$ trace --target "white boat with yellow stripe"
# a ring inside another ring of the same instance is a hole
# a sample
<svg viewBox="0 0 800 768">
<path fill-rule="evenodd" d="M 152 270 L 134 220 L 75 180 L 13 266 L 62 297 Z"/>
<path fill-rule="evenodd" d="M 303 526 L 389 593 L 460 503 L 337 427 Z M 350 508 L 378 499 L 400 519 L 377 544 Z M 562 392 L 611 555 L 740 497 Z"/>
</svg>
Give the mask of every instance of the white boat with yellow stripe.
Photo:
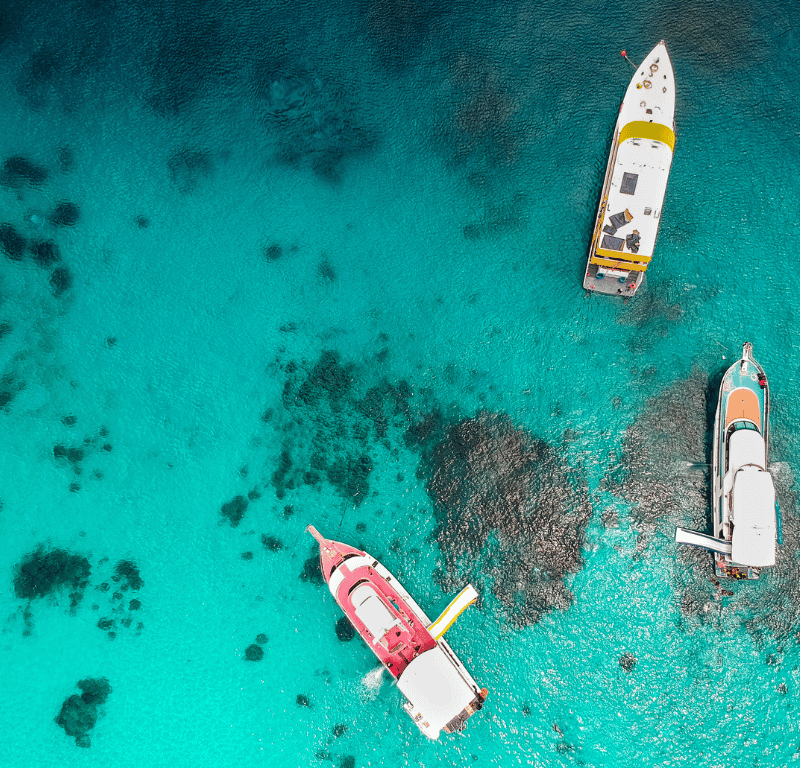
<svg viewBox="0 0 800 768">
<path fill-rule="evenodd" d="M 591 242 L 583 285 L 586 290 L 615 295 L 630 296 L 636 293 L 653 258 L 675 143 L 675 83 L 672 65 L 665 43 L 662 39 L 641 63 L 629 85 L 619 112 Z"/>
<path fill-rule="evenodd" d="M 741 358 L 725 372 L 721 383 L 714 429 L 712 476 L 712 535 L 680 528 L 676 529 L 676 541 L 713 551 L 717 578 L 758 579 L 762 568 L 775 565 L 777 545 L 782 543 L 781 521 L 773 480 L 768 468 L 770 395 L 766 373 L 752 355 L 752 344 L 745 342 Z"/>
</svg>

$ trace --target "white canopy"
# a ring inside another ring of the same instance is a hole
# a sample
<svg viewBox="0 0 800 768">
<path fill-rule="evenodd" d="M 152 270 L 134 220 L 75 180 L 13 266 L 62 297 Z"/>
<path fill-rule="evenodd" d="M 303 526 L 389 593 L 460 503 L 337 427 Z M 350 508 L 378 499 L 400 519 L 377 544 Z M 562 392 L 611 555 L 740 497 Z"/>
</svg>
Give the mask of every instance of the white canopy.
<svg viewBox="0 0 800 768">
<path fill-rule="evenodd" d="M 732 433 L 729 439 L 728 470 L 734 472 L 744 465 L 754 464 L 762 469 L 766 469 L 765 462 L 766 451 L 763 436 L 757 431 L 753 429 L 738 429 Z"/>
<path fill-rule="evenodd" d="M 373 643 L 377 642 L 393 627 L 401 623 L 393 616 L 380 599 L 373 587 L 366 583 L 358 586 L 351 592 L 350 597 L 357 616 L 364 624 L 373 637 Z"/>
<path fill-rule="evenodd" d="M 439 645 L 420 655 L 409 664 L 398 680 L 397 686 L 410 703 L 409 713 L 426 735 L 434 739 L 438 738 L 440 730 L 464 710 L 475 698 L 477 694 L 462 676 L 454 664 Z"/>
<path fill-rule="evenodd" d="M 733 485 L 731 511 L 734 525 L 731 557 L 734 562 L 753 567 L 771 566 L 775 564 L 776 533 L 775 491 L 771 474 L 754 466 L 747 466 L 736 472 Z"/>
</svg>

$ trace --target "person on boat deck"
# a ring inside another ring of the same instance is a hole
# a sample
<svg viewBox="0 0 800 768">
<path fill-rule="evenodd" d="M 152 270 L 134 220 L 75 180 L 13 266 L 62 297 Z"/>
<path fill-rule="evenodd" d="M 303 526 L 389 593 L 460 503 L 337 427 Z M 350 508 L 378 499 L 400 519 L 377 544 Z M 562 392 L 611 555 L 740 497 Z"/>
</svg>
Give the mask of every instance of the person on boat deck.
<svg viewBox="0 0 800 768">
<path fill-rule="evenodd" d="M 626 236 L 626 244 L 629 250 L 634 253 L 637 253 L 639 249 L 640 239 L 640 234 L 638 230 L 633 230 L 633 232 Z"/>
</svg>

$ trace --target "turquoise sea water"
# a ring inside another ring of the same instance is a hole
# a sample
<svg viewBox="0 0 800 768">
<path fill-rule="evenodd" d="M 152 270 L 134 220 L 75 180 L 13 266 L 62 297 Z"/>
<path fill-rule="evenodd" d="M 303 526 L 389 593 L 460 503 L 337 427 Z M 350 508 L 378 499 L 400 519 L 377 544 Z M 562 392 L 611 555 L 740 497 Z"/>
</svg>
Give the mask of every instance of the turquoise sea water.
<svg viewBox="0 0 800 768">
<path fill-rule="evenodd" d="M 797 485 L 799 379 L 796 299 L 798 12 L 795 4 L 635 3 L 426 5 L 389 0 L 348 4 L 7 2 L 0 6 L 0 164 L 0 449 L 0 766 L 516 766 L 785 766 L 799 760 L 800 634 Z M 448 640 L 490 697 L 462 734 L 428 742 L 399 707 L 401 699 L 361 641 L 341 642 L 334 631 L 341 612 L 315 577 L 308 525 L 378 556 L 433 616 L 468 579 L 483 596 L 448 633 Z M 658 247 L 645 287 L 627 305 L 581 291 L 587 245 L 616 114 L 631 72 L 619 49 L 638 61 L 663 37 L 669 45 L 678 83 L 677 144 Z M 675 549 L 673 527 L 706 525 L 710 425 L 720 377 L 748 339 L 769 376 L 774 399 L 771 454 L 784 517 L 784 544 L 776 567 L 757 583 L 713 586 L 710 555 Z M 264 649 L 261 661 L 246 659 L 251 645 Z"/>
</svg>

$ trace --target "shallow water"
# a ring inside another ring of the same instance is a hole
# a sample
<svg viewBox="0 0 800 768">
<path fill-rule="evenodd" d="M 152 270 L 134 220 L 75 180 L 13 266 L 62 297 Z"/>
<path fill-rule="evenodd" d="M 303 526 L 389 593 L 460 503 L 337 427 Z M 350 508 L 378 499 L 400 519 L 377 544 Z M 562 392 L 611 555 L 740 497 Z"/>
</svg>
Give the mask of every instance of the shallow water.
<svg viewBox="0 0 800 768">
<path fill-rule="evenodd" d="M 0 681 L 0 739 L 5 766 L 245 766 L 781 766 L 797 761 L 798 650 L 797 349 L 793 233 L 798 230 L 795 71 L 796 5 L 656 2 L 644 15 L 634 3 L 570 6 L 528 3 L 427 5 L 375 0 L 348 5 L 72 3 L 9 2 L 0 11 L 2 78 L 0 317 Z M 379 556 L 432 616 L 470 579 L 482 596 L 448 633 L 449 642 L 490 697 L 463 733 L 428 743 L 398 706 L 401 698 L 361 641 L 337 638 L 338 608 L 316 578 L 309 525 Z M 676 151 L 657 252 L 644 289 L 628 304 L 582 294 L 580 280 L 615 116 L 631 72 L 619 49 L 638 61 L 662 36 L 670 46 L 678 88 Z M 771 452 L 784 518 L 785 543 L 776 568 L 758 583 L 715 589 L 710 556 L 675 549 L 673 527 L 706 523 L 711 421 L 719 378 L 748 339 L 769 376 L 774 399 Z M 74 714 L 83 736 L 55 723 L 69 697 L 104 687 Z"/>
</svg>

